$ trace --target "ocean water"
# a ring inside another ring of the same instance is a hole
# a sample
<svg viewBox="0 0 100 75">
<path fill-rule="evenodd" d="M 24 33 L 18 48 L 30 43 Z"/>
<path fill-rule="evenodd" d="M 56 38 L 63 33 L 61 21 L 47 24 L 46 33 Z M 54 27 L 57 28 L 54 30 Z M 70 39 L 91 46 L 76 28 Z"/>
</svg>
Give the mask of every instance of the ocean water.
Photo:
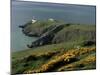
<svg viewBox="0 0 100 75">
<path fill-rule="evenodd" d="M 78 5 L 62 4 L 51 4 L 47 3 L 31 2 L 24 2 L 16 1 L 12 1 L 11 12 L 11 50 L 14 51 L 19 51 L 23 50 L 28 49 L 26 45 L 29 44 L 37 38 L 25 36 L 22 32 L 20 28 L 17 26 L 22 25 L 23 25 L 32 19 L 32 18 L 34 15 L 36 19 L 39 20 L 44 20 L 50 18 L 58 19 L 59 20 L 63 20 L 69 23 L 87 24 L 95 24 L 96 22 L 96 8 L 95 6 L 91 6 L 85 5 L 87 6 Z"/>
</svg>

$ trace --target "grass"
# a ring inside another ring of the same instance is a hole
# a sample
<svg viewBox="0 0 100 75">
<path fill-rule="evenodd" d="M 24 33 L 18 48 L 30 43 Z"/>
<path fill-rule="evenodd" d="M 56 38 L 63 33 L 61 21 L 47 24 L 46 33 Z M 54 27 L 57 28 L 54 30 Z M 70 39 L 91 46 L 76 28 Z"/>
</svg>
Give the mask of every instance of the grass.
<svg viewBox="0 0 100 75">
<path fill-rule="evenodd" d="M 12 53 L 12 57 L 13 59 L 11 60 L 14 60 L 25 57 L 26 55 L 26 57 L 31 54 L 37 54 L 37 55 L 47 52 L 56 51 L 60 51 L 66 49 L 68 49 L 76 47 L 80 45 L 80 42 L 76 41 L 72 42 L 66 42 L 57 44 L 47 45 L 35 48 L 31 49 L 29 49 L 22 51 L 18 52 L 14 52 Z"/>
<path fill-rule="evenodd" d="M 78 58 L 76 58 L 85 54 L 90 54 L 90 52 L 95 52 L 96 48 L 95 50 L 95 47 L 91 47 L 93 48 L 81 48 L 78 50 L 76 49 L 72 49 L 67 51 L 60 55 L 53 58 L 52 60 L 48 61 L 46 62 L 48 63 L 44 63 L 44 64 L 39 67 L 41 68 L 34 69 L 30 69 L 23 72 L 25 73 L 29 73 L 27 74 L 33 73 L 48 72 L 53 71 L 54 68 L 54 71 L 56 66 L 56 70 L 58 65 L 60 66 L 58 68 L 61 66 L 72 63 L 73 62 L 77 62 L 75 63 L 74 63 L 73 68 L 74 66 L 75 65 L 79 65 L 80 63 L 84 65 L 91 64 L 89 63 L 95 62 L 95 58 L 92 54 L 92 56 L 90 55 L 86 57 L 86 58 L 81 60 Z M 48 53 L 46 55 L 44 54 L 46 58 L 48 55 L 48 54 L 52 56 L 53 55 Z M 63 69 L 61 68 L 59 71 L 60 71 Z M 80 60 L 79 61 L 79 62 L 76 61 Z"/>
<path fill-rule="evenodd" d="M 66 42 L 70 41 L 68 42 L 74 41 L 78 40 L 77 41 L 92 40 L 95 39 L 95 26 L 89 25 L 71 25 L 67 27 L 66 27 L 57 33 L 54 38 L 52 42 L 54 43 L 57 42 L 55 43 L 65 42 L 68 41 Z"/>
<path fill-rule="evenodd" d="M 39 36 L 40 36 L 44 33 L 49 30 L 53 27 L 54 27 L 54 25 L 61 23 L 63 23 L 63 21 L 55 21 L 57 20 L 51 21 L 50 20 L 42 21 L 39 20 L 34 23 L 30 23 L 30 22 L 27 24 L 25 25 L 27 25 L 24 29 L 24 33 L 28 34 L 32 32 L 32 34 Z M 28 26 L 28 24 L 29 24 L 29 25 Z"/>
<path fill-rule="evenodd" d="M 95 35 L 95 25 L 81 25 L 69 24 L 69 25 L 64 27 L 61 31 L 57 32 L 54 37 L 51 44 L 49 44 L 42 46 L 30 49 L 24 50 L 25 51 L 13 52 L 12 55 L 12 74 L 32 73 L 48 72 L 59 71 L 67 71 L 89 69 L 94 69 L 97 67 L 95 66 L 96 60 L 96 55 L 95 57 L 96 51 L 95 44 L 94 44 L 90 46 L 83 46 L 83 42 L 86 40 L 94 40 L 96 38 Z M 42 31 L 52 25 L 57 23 L 57 21 L 52 22 L 48 21 L 39 21 L 34 24 L 30 24 L 29 26 L 30 29 L 28 30 L 32 29 L 32 31 L 37 29 L 37 32 L 39 28 L 40 29 L 39 33 L 42 29 Z M 26 28 L 27 30 L 28 28 L 28 27 Z"/>
<path fill-rule="evenodd" d="M 95 47 L 90 47 L 84 48 L 84 47 L 79 49 L 79 50 L 73 46 L 74 47 L 70 47 L 68 50 L 68 47 L 65 46 L 69 44 L 64 45 L 66 44 L 64 43 L 60 44 L 57 48 L 57 46 L 54 47 L 52 44 L 53 48 L 51 47 L 47 48 L 49 47 L 43 47 L 45 48 L 41 47 L 39 50 L 39 48 L 29 51 L 30 50 L 26 51 L 28 52 L 24 51 L 21 53 L 19 51 L 18 55 L 16 52 L 14 56 L 16 57 L 12 60 L 13 65 L 12 63 L 13 71 L 13 73 L 32 73 L 34 72 L 33 71 L 38 73 L 39 72 L 45 72 L 49 71 L 48 72 L 52 70 L 41 71 L 41 69 L 38 69 L 41 67 L 44 65 L 48 64 L 49 67 L 52 63 L 53 62 L 54 62 L 56 63 L 52 65 L 56 65 L 58 61 L 59 62 L 63 62 L 62 63 L 64 62 L 61 60 L 68 61 L 71 59 L 72 59 L 71 61 L 75 59 L 73 58 L 78 59 L 80 58 L 79 57 L 81 58 L 79 59 L 84 59 L 83 58 L 88 56 L 86 55 L 89 55 L 93 53 L 95 53 Z M 60 67 L 60 63 L 59 65 L 58 63 L 59 67 L 55 70 L 54 68 L 54 71 L 58 71 L 60 70 L 56 70 L 59 69 Z M 77 62 L 77 64 L 79 63 L 75 60 L 74 62 Z M 70 57 L 67 58 L 67 56 L 69 56 L 70 54 Z M 61 66 L 65 66 L 63 65 L 61 65 Z M 48 68 L 51 69 L 51 67 Z M 39 70 L 38 72 L 37 69 Z M 81 61 L 79 60 L 77 60 L 79 61 Z M 73 70 L 75 70 L 74 68 Z M 32 72 L 30 72 L 31 70 Z M 24 53 L 26 54 L 23 54 Z M 23 56 L 20 56 L 21 55 Z M 78 58 L 77 57 L 78 55 Z M 88 70 L 88 67 L 87 68 Z"/>
</svg>

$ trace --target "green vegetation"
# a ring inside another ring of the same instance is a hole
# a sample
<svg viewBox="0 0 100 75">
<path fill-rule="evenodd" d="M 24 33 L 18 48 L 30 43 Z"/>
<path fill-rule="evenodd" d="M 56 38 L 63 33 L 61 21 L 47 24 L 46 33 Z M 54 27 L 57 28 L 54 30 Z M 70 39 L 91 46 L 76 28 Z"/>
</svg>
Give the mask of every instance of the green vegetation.
<svg viewBox="0 0 100 75">
<path fill-rule="evenodd" d="M 68 42 L 77 41 L 75 42 L 81 41 L 79 42 L 86 40 L 95 40 L 95 26 L 93 25 L 71 25 L 67 27 L 66 27 L 60 31 L 56 34 L 53 40 L 53 42 L 59 43 L 60 42 L 65 42 L 68 41 L 66 42 L 70 41 Z"/>
<path fill-rule="evenodd" d="M 23 33 L 29 36 L 37 36 L 35 37 L 40 36 L 47 31 L 49 31 L 51 28 L 56 27 L 54 26 L 60 23 L 65 23 L 62 21 L 55 21 L 57 20 L 52 21 L 48 20 L 44 21 L 39 21 L 41 20 L 37 21 L 35 23 L 27 22 L 29 23 L 25 24 L 25 28 L 23 29 Z"/>
<path fill-rule="evenodd" d="M 35 48 L 33 48 L 26 50 L 12 53 L 12 74 L 32 73 L 48 72 L 61 71 L 69 71 L 76 70 L 91 69 L 95 69 L 96 67 L 96 55 L 95 57 L 96 52 L 95 45 L 95 38 L 96 40 L 95 33 L 96 35 L 95 29 L 95 25 L 88 25 L 70 24 L 66 24 L 66 26 L 61 30 L 57 32 L 54 36 L 52 40 L 52 43 L 41 46 L 39 46 Z M 57 21 L 39 21 L 33 24 L 31 23 L 28 23 L 26 27 L 23 30 L 26 32 L 30 32 L 35 31 L 35 34 L 40 36 L 41 35 L 45 32 L 44 31 L 46 32 L 52 29 L 55 25 L 56 24 L 63 23 L 65 22 Z"/>
</svg>

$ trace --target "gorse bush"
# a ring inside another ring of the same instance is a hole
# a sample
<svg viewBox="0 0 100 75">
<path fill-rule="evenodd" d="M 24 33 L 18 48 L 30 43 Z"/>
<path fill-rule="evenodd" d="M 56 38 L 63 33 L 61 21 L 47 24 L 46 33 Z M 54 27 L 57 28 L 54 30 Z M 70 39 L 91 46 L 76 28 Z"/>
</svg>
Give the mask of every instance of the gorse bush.
<svg viewBox="0 0 100 75">
<path fill-rule="evenodd" d="M 81 70 L 81 69 L 90 69 L 85 66 L 91 65 L 92 64 L 93 66 L 95 66 L 95 67 L 91 67 L 91 69 L 95 69 L 96 66 L 95 65 L 96 65 L 96 56 L 95 55 L 90 55 L 79 61 L 71 64 L 68 64 L 58 69 L 58 71 L 66 71 L 66 70 Z M 95 63 L 95 64 L 94 64 Z"/>
<path fill-rule="evenodd" d="M 61 29 L 53 30 L 53 31 L 57 33 L 55 33 L 52 40 L 51 40 L 49 44 L 42 45 L 35 48 L 33 48 L 17 52 L 12 53 L 12 74 L 25 74 L 23 73 L 29 74 L 33 73 L 48 72 L 65 71 L 77 70 L 86 69 L 94 69 L 97 67 L 95 66 L 96 60 L 96 56 L 95 58 L 96 50 L 95 45 L 96 39 L 95 34 L 95 25 L 79 25 L 71 24 L 67 24 L 63 26 L 64 28 L 61 27 Z M 38 21 L 33 24 L 29 22 L 29 23 L 26 24 L 25 29 L 22 25 L 23 31 L 26 35 L 27 34 L 34 36 L 40 36 L 44 33 L 51 30 L 53 28 L 57 25 L 65 22 L 55 21 L 57 20 L 52 21 L 46 20 L 48 21 Z M 53 33 L 52 31 L 51 35 Z"/>
<path fill-rule="evenodd" d="M 30 70 L 23 72 L 26 73 L 33 73 L 46 72 L 52 71 L 52 69 L 53 69 L 57 66 L 62 65 L 62 66 L 66 64 L 69 64 L 76 61 L 76 60 L 80 60 L 78 59 L 76 58 L 81 55 L 88 54 L 91 52 L 96 50 L 94 46 L 93 48 L 80 48 L 79 50 L 75 49 L 70 50 L 65 53 L 61 55 L 56 58 L 55 58 L 41 66 L 40 68 L 34 70 Z M 95 62 L 95 57 L 92 58 L 92 56 L 90 56 L 88 57 L 83 60 L 81 60 L 82 61 L 80 62 L 85 61 L 85 63 L 89 64 L 91 62 Z M 60 70 L 62 70 L 61 68 Z"/>
</svg>

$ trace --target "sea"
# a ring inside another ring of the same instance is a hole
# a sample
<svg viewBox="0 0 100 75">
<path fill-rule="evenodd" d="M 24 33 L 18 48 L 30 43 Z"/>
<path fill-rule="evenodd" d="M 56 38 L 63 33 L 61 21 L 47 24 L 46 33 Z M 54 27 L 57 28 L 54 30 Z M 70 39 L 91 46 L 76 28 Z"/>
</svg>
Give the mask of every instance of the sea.
<svg viewBox="0 0 100 75">
<path fill-rule="evenodd" d="M 31 21 L 33 16 L 38 20 L 45 20 L 51 18 L 58 20 L 62 20 L 67 22 L 70 23 L 84 24 L 95 25 L 96 23 L 96 6 L 90 5 L 86 5 L 66 4 L 49 3 L 39 2 L 18 1 L 12 1 L 11 4 L 11 51 L 14 52 L 19 51 L 26 50 L 28 49 L 26 45 L 29 44 L 31 44 L 31 42 L 36 40 L 38 38 L 34 37 L 30 37 L 26 36 L 22 33 L 22 30 L 17 26 L 23 25 L 28 22 Z"/>
</svg>

